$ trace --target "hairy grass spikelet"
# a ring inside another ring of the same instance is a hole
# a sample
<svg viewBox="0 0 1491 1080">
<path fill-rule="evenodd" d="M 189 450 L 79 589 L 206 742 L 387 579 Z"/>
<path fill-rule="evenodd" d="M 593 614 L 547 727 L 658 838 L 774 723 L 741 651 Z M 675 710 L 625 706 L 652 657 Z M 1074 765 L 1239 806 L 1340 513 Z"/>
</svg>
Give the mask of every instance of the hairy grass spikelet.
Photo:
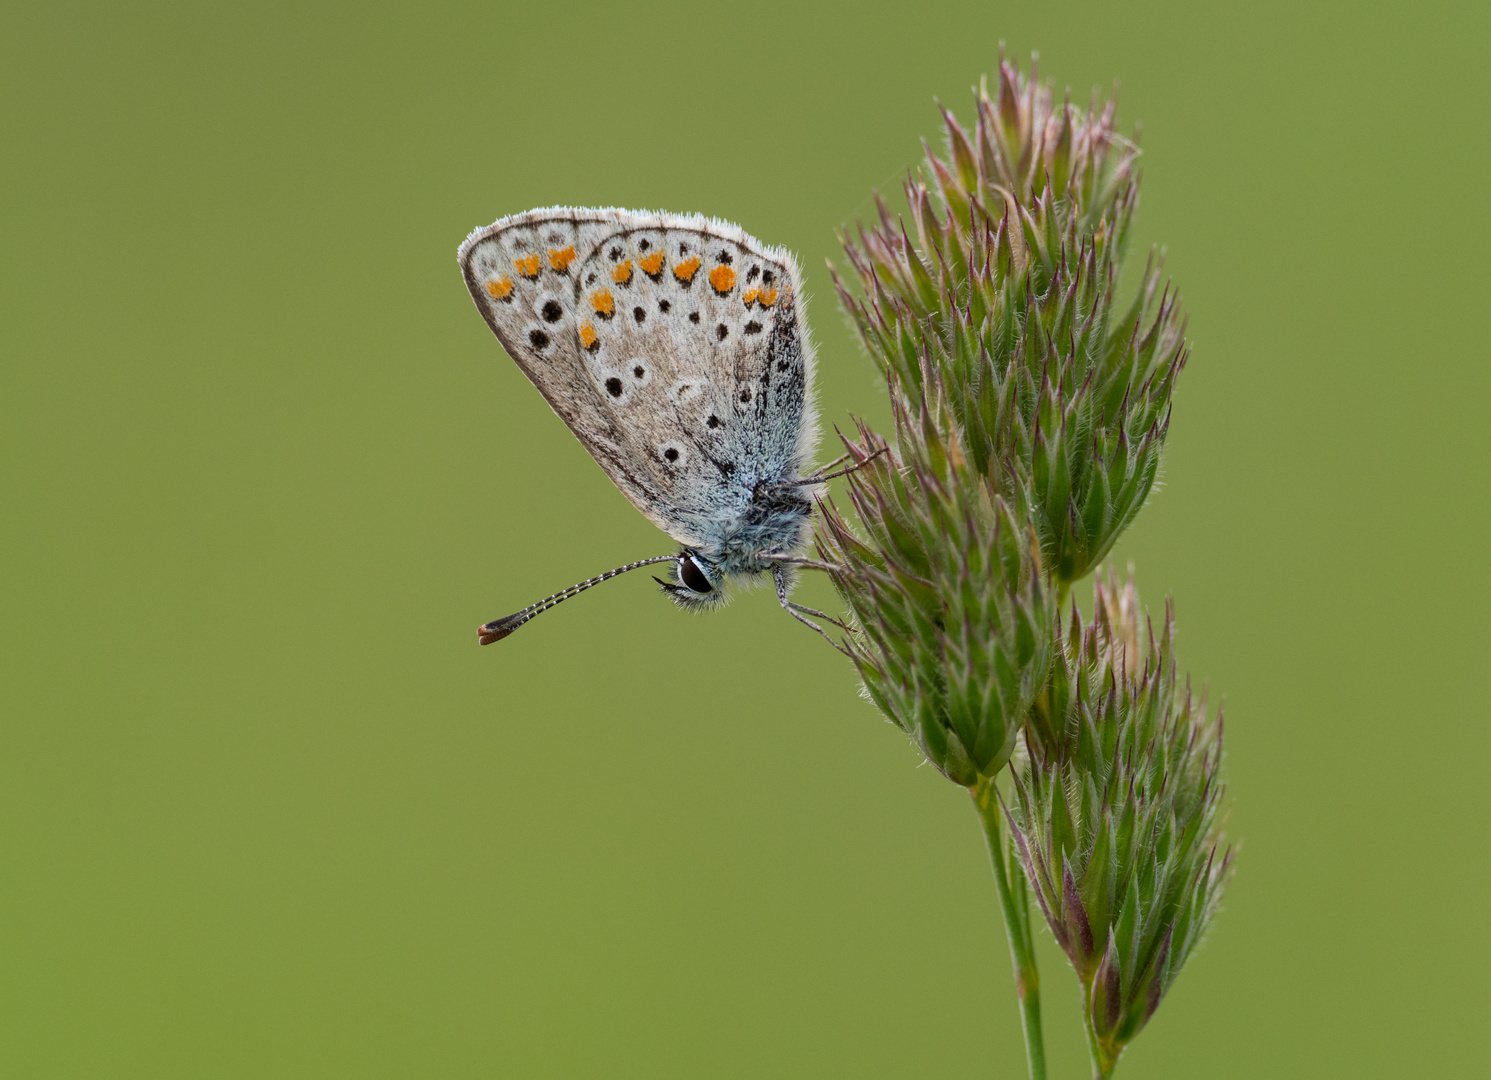
<svg viewBox="0 0 1491 1080">
<path fill-rule="evenodd" d="M 1051 659 L 1053 598 L 1041 570 L 1038 544 L 1004 499 L 972 469 L 935 405 L 922 401 L 916 415 L 896 406 L 899 460 L 864 426 L 858 442 L 846 441 L 852 456 L 864 465 L 850 477 L 850 497 L 864 536 L 856 533 L 832 504 L 826 505 L 817 538 L 822 557 L 842 568 L 832 576 L 860 629 L 846 641 L 870 699 L 952 780 L 967 787 L 1000 770 L 1011 756 L 1017 733 L 1046 678 Z"/>
<path fill-rule="evenodd" d="M 843 242 L 857 292 L 835 273 L 835 286 L 869 353 L 913 410 L 934 375 L 969 460 L 1006 498 L 1024 503 L 1041 542 L 1047 570 L 1063 585 L 1078 580 L 1094 568 L 1140 509 L 1155 480 L 1168 423 L 1171 394 L 1187 355 L 1178 298 L 1161 283 L 1160 261 L 1152 255 L 1133 301 L 1120 307 L 1117 284 L 1138 197 L 1137 146 L 1114 129 L 1114 103 L 1055 107 L 1050 91 L 1002 60 L 997 94 L 982 86 L 976 96 L 977 120 L 971 136 L 944 108 L 948 150 L 943 158 L 927 149 L 925 173 L 904 184 L 915 235 L 878 198 L 879 222 Z"/>
<path fill-rule="evenodd" d="M 1097 1064 L 1105 1076 L 1158 1006 L 1215 913 L 1232 865 L 1220 831 L 1222 723 L 1178 676 L 1173 651 L 1173 614 L 1168 605 L 1158 633 L 1147 618 L 1142 625 L 1133 582 L 1120 588 L 1111 580 L 1095 583 L 1094 618 L 1084 624 L 1074 607 L 1070 627 L 1059 638 L 1051 677 L 1025 728 L 1026 755 L 1014 772 L 1014 801 L 1008 816 L 1019 856 L 1045 918 L 1082 981 L 1085 1017 Z"/>
</svg>

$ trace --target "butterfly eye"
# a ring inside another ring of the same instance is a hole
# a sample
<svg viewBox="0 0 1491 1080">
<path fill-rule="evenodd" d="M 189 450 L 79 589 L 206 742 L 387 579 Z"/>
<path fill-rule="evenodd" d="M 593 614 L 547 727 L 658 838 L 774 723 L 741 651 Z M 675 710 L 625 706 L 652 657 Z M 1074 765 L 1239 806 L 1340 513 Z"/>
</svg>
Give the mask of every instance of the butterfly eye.
<svg viewBox="0 0 1491 1080">
<path fill-rule="evenodd" d="M 679 562 L 679 576 L 684 585 L 694 592 L 707 594 L 713 591 L 713 587 L 699 566 L 690 557 L 682 557 Z"/>
</svg>

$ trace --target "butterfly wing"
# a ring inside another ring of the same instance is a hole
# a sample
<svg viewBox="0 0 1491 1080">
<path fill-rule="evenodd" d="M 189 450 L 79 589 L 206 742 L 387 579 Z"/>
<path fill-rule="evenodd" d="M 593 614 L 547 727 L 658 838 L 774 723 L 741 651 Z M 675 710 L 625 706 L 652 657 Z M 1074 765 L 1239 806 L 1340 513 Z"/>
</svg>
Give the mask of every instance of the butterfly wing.
<svg viewBox="0 0 1491 1080">
<path fill-rule="evenodd" d="M 732 225 L 708 219 L 611 210 L 552 208 L 506 218 L 471 235 L 460 249 L 460 264 L 474 300 L 503 346 L 628 499 L 647 517 L 683 544 L 710 548 L 749 505 L 759 484 L 795 478 L 814 447 L 811 350 L 800 316 L 800 272 L 789 253 L 762 245 Z"/>
</svg>

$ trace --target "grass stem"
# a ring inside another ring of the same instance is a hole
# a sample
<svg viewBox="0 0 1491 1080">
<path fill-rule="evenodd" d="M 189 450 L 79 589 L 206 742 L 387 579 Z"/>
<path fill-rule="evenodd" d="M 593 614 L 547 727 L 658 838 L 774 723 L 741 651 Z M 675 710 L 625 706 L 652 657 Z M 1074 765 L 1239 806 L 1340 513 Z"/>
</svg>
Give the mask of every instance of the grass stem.
<svg viewBox="0 0 1491 1080">
<path fill-rule="evenodd" d="M 1040 1014 L 1039 981 L 1024 873 L 1004 839 L 1000 819 L 1000 807 L 992 779 L 984 778 L 970 790 L 980 817 L 1006 927 L 1015 985 L 1020 1006 L 1029 1080 L 1046 1080 L 1046 1067 Z"/>
</svg>

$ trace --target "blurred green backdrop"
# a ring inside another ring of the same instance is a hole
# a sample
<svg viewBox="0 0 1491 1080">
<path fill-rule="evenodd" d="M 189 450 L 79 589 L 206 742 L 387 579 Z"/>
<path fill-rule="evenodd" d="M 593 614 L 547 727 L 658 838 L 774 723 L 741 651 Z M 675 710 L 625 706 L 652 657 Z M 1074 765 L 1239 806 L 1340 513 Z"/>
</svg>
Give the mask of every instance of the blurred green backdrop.
<svg viewBox="0 0 1491 1080">
<path fill-rule="evenodd" d="M 1183 664 L 1227 701 L 1233 834 L 1246 840 L 1239 874 L 1213 934 L 1119 1070 L 1130 1077 L 1463 1076 L 1483 1061 L 1488 871 L 1488 710 L 1474 673 L 1490 656 L 1488 572 L 1487 169 L 1486 4 L 864 4 L 854 8 L 763 0 L 747 5 L 8 5 L 1 18 L 0 465 L 3 469 L 0 820 L 0 1072 L 9 1077 L 1020 1077 L 1024 1066 L 995 896 L 969 801 L 859 699 L 849 668 L 757 591 L 709 618 L 677 613 L 637 574 L 570 604 L 497 648 L 477 649 L 472 628 L 581 577 L 667 547 L 609 484 L 492 339 L 465 293 L 453 255 L 470 227 L 555 201 L 708 211 L 801 252 L 812 293 L 825 419 L 887 416 L 881 392 L 835 309 L 824 266 L 837 224 L 865 215 L 939 130 L 934 94 L 968 117 L 968 86 L 995 66 L 998 39 L 1078 96 L 1122 78 L 1121 117 L 1143 121 L 1146 177 L 1138 248 L 1161 240 L 1192 317 L 1193 360 L 1179 388 L 1164 485 L 1119 548 L 1152 605 L 1175 593 Z M 1086 1076 L 1073 979 L 1046 935 L 1043 973 L 1052 1077 Z"/>
</svg>

